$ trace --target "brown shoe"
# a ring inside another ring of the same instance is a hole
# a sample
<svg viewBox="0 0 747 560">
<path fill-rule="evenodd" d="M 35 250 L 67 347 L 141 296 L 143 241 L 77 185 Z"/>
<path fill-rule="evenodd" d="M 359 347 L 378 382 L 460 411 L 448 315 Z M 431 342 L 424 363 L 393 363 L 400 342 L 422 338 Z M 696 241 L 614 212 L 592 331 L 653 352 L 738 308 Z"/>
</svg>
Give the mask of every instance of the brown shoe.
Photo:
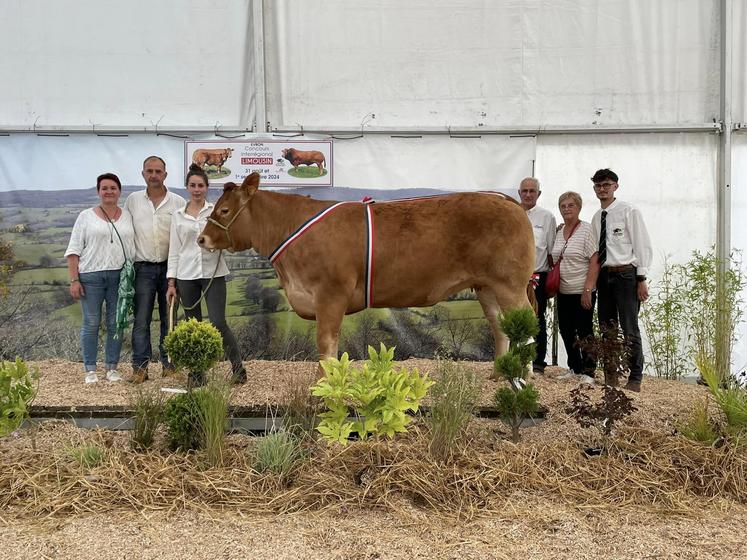
<svg viewBox="0 0 747 560">
<path fill-rule="evenodd" d="M 176 369 L 171 367 L 163 367 L 162 370 L 162 377 L 167 378 L 181 379 L 182 377 Z"/>
<path fill-rule="evenodd" d="M 627 390 L 639 393 L 641 392 L 641 383 L 639 382 L 633 381 L 629 381 L 624 387 L 625 390 Z"/>
<path fill-rule="evenodd" d="M 149 379 L 148 374 L 147 368 L 134 367 L 132 376 L 128 380 L 129 383 L 140 384 L 144 382 Z"/>
</svg>

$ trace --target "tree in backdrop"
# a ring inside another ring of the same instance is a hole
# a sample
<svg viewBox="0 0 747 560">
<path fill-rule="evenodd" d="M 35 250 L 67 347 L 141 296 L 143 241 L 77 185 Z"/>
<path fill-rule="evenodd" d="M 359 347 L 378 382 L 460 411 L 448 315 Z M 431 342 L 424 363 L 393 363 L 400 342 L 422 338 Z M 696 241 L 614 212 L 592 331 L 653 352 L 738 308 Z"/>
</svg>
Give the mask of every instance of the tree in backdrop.
<svg viewBox="0 0 747 560">
<path fill-rule="evenodd" d="M 39 265 L 44 268 L 48 268 L 56 266 L 56 259 L 48 254 L 45 254 L 40 257 L 39 261 Z"/>
<path fill-rule="evenodd" d="M 259 305 L 261 300 L 263 287 L 261 282 L 255 274 L 248 274 L 244 286 L 244 295 L 247 300 L 255 305 Z"/>
<path fill-rule="evenodd" d="M 357 323 L 356 328 L 350 328 L 342 337 L 340 348 L 342 352 L 347 352 L 352 360 L 364 360 L 368 358 L 368 347 L 376 347 L 382 339 L 382 333 L 379 325 L 379 321 L 370 313 L 362 313 Z"/>
<path fill-rule="evenodd" d="M 392 309 L 388 319 L 379 323 L 383 338 L 382 342 L 388 347 L 395 346 L 400 360 L 404 360 L 413 357 L 433 358 L 439 348 L 440 342 L 437 335 L 439 326 L 428 321 L 417 320 L 418 314 L 407 309 Z"/>
</svg>

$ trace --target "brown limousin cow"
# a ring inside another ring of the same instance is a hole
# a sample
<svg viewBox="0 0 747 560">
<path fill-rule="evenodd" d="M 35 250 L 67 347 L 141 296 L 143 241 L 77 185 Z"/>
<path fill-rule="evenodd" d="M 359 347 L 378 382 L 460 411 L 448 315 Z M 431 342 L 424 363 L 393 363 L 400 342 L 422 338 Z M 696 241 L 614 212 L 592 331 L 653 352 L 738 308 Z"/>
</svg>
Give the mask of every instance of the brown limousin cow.
<svg viewBox="0 0 747 560">
<path fill-rule="evenodd" d="M 309 166 L 316 164 L 319 169 L 319 175 L 321 176 L 323 172 L 323 168 L 326 164 L 325 155 L 319 151 L 301 151 L 294 148 L 286 148 L 282 150 L 282 156 L 292 164 L 296 170 L 300 164 Z"/>
<path fill-rule="evenodd" d="M 221 170 L 223 165 L 231 156 L 234 148 L 225 148 L 223 149 L 199 149 L 195 150 L 192 157 L 193 163 L 204 169 L 211 165 L 217 167 L 219 172 Z"/>
<path fill-rule="evenodd" d="M 527 284 L 534 267 L 534 239 L 531 225 L 524 210 L 512 199 L 497 194 L 469 192 L 435 197 L 379 203 L 370 206 L 373 216 L 373 307 L 406 307 L 431 306 L 466 288 L 474 288 L 494 334 L 497 354 L 505 352 L 508 342 L 498 328 L 499 311 L 528 306 Z M 292 309 L 303 318 L 317 321 L 317 346 L 322 357 L 337 357 L 339 332 L 343 316 L 365 309 L 367 228 L 365 203 L 348 203 L 337 207 L 286 248 L 273 264 Z M 267 258 L 304 223 L 335 203 L 295 195 L 259 190 L 259 174 L 253 173 L 239 186 L 228 182 L 197 242 L 204 248 L 240 251 L 252 248 Z"/>
</svg>

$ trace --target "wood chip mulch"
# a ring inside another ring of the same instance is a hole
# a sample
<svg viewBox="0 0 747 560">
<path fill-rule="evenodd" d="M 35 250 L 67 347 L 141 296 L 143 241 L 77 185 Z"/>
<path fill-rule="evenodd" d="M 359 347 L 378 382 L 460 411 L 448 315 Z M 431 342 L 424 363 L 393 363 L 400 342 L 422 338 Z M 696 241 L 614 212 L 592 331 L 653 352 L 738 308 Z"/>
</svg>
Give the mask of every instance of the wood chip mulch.
<svg viewBox="0 0 747 560">
<path fill-rule="evenodd" d="M 678 487 L 667 478 L 672 465 L 662 464 L 660 487 L 614 489 L 614 480 L 605 482 L 605 496 L 620 498 L 620 504 L 578 500 L 572 494 L 594 484 L 579 484 L 579 477 L 605 477 L 599 468 L 620 468 L 612 461 L 590 462 L 575 474 L 577 455 L 570 453 L 564 467 L 562 448 L 595 439 L 594 431 L 581 429 L 564 411 L 575 379 L 556 379 L 562 368 L 548 368 L 546 375 L 534 377 L 542 405 L 549 410 L 545 421 L 522 431 L 522 443 L 515 447 L 504 439 L 508 431 L 497 419 L 477 419 L 473 434 L 487 433 L 496 441 L 488 446 L 504 464 L 485 464 L 485 475 L 508 485 L 482 515 L 454 516 L 439 507 L 423 507 L 406 492 L 390 492 L 398 484 L 420 484 L 423 488 L 446 475 L 442 468 L 432 474 L 406 471 L 418 458 L 418 452 L 390 451 L 402 462 L 387 481 L 374 479 L 366 495 L 353 499 L 344 493 L 361 490 L 339 487 L 339 497 L 322 508 L 291 512 L 279 504 L 265 503 L 255 511 L 242 507 L 215 509 L 196 501 L 189 507 L 165 508 L 156 502 L 136 511 L 94 510 L 96 483 L 76 499 L 86 514 L 50 515 L 35 518 L 0 510 L 0 557 L 16 559 L 63 558 L 67 560 L 99 560 L 107 558 L 176 559 L 188 558 L 365 559 L 578 559 L 732 559 L 747 558 L 747 543 L 744 538 L 747 515 L 741 480 L 718 480 L 704 463 L 699 472 L 710 489 L 700 497 L 696 479 L 682 482 L 683 494 L 667 495 Z M 707 397 L 703 387 L 646 377 L 641 394 L 630 393 L 638 410 L 624 424 L 634 440 L 639 433 L 652 454 L 657 441 L 673 446 L 665 453 L 679 456 L 679 461 L 701 461 L 705 456 L 689 451 L 668 437 L 687 416 L 692 404 Z M 32 363 L 42 375 L 34 407 L 130 407 L 135 388 L 127 383 L 84 384 L 80 365 L 58 360 Z M 245 362 L 250 382 L 234 391 L 232 405 L 250 407 L 272 407 L 281 403 L 292 378 L 313 379 L 316 362 Z M 109 432 L 96 435 L 60 422 L 39 430 L 36 443 L 40 449 L 57 449 L 102 437 L 112 449 L 126 445 L 127 434 Z M 0 440 L 3 465 L 12 469 L 14 453 L 33 458 L 29 436 Z M 491 363 L 468 363 L 485 380 L 481 405 L 489 406 L 499 382 L 490 380 Z M 366 459 L 364 448 L 352 446 L 345 454 L 322 456 L 329 466 Z M 160 366 L 154 364 L 148 387 L 183 387 L 183 383 L 160 378 Z M 400 364 L 437 376 L 438 363 L 428 360 L 408 360 Z M 190 468 L 192 458 L 172 460 L 164 455 L 161 472 Z M 731 457 L 733 472 L 744 473 L 744 457 Z M 101 497 L 119 484 L 137 484 L 129 480 L 105 482 Z M 230 435 L 228 444 L 238 454 L 245 441 Z M 334 472 L 319 474 L 319 484 L 334 485 Z M 712 495 L 722 485 L 743 498 Z M 23 463 L 25 479 L 35 477 L 33 463 Z M 534 458 L 537 449 L 552 453 L 560 449 L 558 456 Z M 57 475 L 74 483 L 62 462 Z M 616 449 L 622 458 L 627 454 L 624 437 Z M 454 470 L 455 484 L 472 484 Z M 148 484 L 158 483 L 160 472 L 150 472 Z M 547 491 L 531 484 L 530 478 L 544 481 Z M 557 470 L 543 478 L 540 465 Z M 558 473 L 568 478 L 567 498 Z M 123 487 L 115 495 L 136 496 Z M 514 470 L 525 467 L 526 482 Z M 237 491 L 227 487 L 210 490 L 229 493 Z M 227 375 L 228 365 L 223 363 L 217 371 Z M 241 492 L 256 491 L 250 481 Z M 296 500 L 313 500 L 315 496 L 296 496 Z M 125 473 L 125 463 L 111 462 Z M 652 502 L 639 506 L 650 492 Z M 130 375 L 128 366 L 121 367 L 122 374 Z M 634 475 L 624 484 L 636 484 Z M 517 458 L 510 465 L 512 448 Z M 301 475 L 313 479 L 313 471 Z"/>
</svg>

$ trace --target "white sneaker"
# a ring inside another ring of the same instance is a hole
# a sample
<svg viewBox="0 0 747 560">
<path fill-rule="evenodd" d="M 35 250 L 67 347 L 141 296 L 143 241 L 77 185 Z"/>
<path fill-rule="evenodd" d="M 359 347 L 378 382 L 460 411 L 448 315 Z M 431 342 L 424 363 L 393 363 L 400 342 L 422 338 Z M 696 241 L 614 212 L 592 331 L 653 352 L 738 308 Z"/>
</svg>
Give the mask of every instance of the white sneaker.
<svg viewBox="0 0 747 560">
<path fill-rule="evenodd" d="M 118 382 L 122 380 L 122 376 L 114 369 L 112 369 L 107 371 L 106 375 L 106 379 L 110 382 Z"/>
<path fill-rule="evenodd" d="M 588 384 L 592 385 L 596 382 L 595 381 L 591 376 L 585 375 L 581 375 L 578 377 L 579 383 L 584 384 Z"/>
<path fill-rule="evenodd" d="M 85 383 L 94 383 L 98 382 L 98 379 L 96 371 L 90 371 L 86 373 L 85 379 Z"/>
</svg>

